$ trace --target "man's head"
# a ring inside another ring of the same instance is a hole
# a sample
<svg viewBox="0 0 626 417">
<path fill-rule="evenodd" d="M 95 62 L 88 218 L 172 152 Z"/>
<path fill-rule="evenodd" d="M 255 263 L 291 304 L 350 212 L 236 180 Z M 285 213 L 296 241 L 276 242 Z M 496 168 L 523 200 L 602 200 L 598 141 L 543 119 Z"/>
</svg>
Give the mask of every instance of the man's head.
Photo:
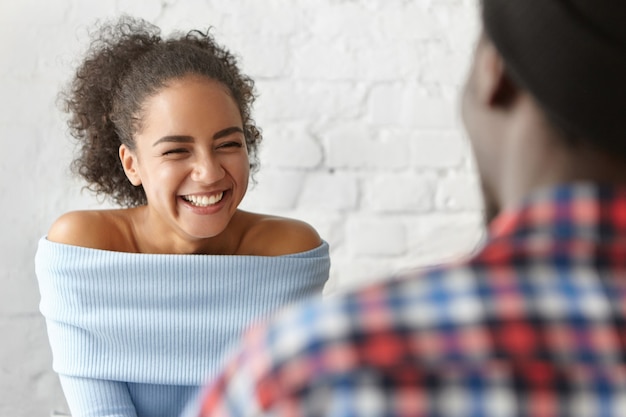
<svg viewBox="0 0 626 417">
<path fill-rule="evenodd" d="M 464 91 L 463 116 L 474 147 L 476 159 L 483 184 L 489 215 L 515 204 L 534 188 L 572 180 L 609 181 L 619 178 L 626 182 L 626 171 L 619 172 L 626 164 L 626 22 L 626 2 L 620 0 L 481 0 L 483 33 L 475 54 L 473 66 Z"/>
</svg>

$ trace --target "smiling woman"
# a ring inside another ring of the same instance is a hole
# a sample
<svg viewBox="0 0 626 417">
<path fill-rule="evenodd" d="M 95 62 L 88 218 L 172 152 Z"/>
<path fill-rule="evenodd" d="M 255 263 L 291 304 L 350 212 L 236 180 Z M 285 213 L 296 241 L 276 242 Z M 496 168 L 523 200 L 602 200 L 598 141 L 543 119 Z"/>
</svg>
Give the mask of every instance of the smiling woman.
<svg viewBox="0 0 626 417">
<path fill-rule="evenodd" d="M 163 39 L 157 28 L 145 22 L 126 17 L 100 28 L 65 97 L 72 132 L 82 149 L 73 166 L 94 192 L 109 197 L 123 207 L 116 210 L 77 211 L 63 214 L 40 241 L 35 264 L 41 292 L 41 310 L 46 319 L 54 362 L 73 416 L 176 416 L 198 387 L 218 369 L 222 358 L 246 327 L 281 306 L 320 292 L 329 272 L 328 246 L 310 225 L 300 221 L 244 211 L 238 208 L 247 190 L 249 175 L 257 168 L 256 151 L 261 135 L 249 113 L 254 99 L 253 82 L 239 71 L 234 57 L 207 34 L 195 31 Z"/>
<path fill-rule="evenodd" d="M 146 212 L 141 221 L 142 226 L 134 229 L 142 231 L 144 239 L 134 243 L 147 245 L 136 249 L 140 252 L 246 254 L 265 255 L 277 253 L 259 252 L 241 243 L 250 243 L 244 238 L 251 228 L 241 228 L 239 223 L 247 218 L 251 221 L 248 225 L 252 227 L 263 218 L 238 211 L 238 206 L 246 192 L 250 172 L 248 155 L 241 117 L 236 104 L 226 89 L 219 82 L 195 75 L 186 75 L 170 82 L 156 95 L 147 99 L 144 105 L 143 129 L 135 135 L 134 150 L 123 143 L 120 147 L 120 158 L 126 174 L 133 185 L 143 187 L 149 204 L 141 208 Z M 301 235 L 307 242 L 297 240 L 291 243 L 297 248 L 304 243 L 304 250 L 320 245 L 319 238 L 306 231 Z M 271 252 L 271 242 L 275 237 L 268 233 L 264 247 Z M 291 226 L 302 227 L 290 221 Z M 235 215 L 237 220 L 230 222 Z"/>
</svg>

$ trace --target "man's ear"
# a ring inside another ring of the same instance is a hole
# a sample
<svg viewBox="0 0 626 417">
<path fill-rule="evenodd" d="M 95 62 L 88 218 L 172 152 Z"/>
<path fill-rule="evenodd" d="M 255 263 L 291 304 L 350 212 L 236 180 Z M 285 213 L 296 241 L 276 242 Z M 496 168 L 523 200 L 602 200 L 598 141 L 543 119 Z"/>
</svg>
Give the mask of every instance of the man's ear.
<svg viewBox="0 0 626 417">
<path fill-rule="evenodd" d="M 485 38 L 481 39 L 477 56 L 477 92 L 481 101 L 492 107 L 507 107 L 513 103 L 519 92 L 517 85 L 512 80 L 508 74 L 504 60 L 491 41 Z"/>
<path fill-rule="evenodd" d="M 129 149 L 126 145 L 122 144 L 119 149 L 119 156 L 124 170 L 126 175 L 129 180 L 134 186 L 138 186 L 142 183 L 140 175 L 138 171 L 138 163 L 136 155 L 133 151 Z"/>
</svg>

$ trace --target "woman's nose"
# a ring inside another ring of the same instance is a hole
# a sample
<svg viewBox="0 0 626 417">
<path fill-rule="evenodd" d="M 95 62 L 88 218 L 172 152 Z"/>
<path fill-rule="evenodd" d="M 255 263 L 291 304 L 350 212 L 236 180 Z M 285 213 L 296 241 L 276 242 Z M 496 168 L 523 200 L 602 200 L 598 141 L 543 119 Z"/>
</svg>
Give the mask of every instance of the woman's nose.
<svg viewBox="0 0 626 417">
<path fill-rule="evenodd" d="M 225 171 L 219 161 L 211 157 L 204 157 L 196 159 L 191 176 L 193 181 L 209 184 L 217 182 L 224 177 Z"/>
</svg>

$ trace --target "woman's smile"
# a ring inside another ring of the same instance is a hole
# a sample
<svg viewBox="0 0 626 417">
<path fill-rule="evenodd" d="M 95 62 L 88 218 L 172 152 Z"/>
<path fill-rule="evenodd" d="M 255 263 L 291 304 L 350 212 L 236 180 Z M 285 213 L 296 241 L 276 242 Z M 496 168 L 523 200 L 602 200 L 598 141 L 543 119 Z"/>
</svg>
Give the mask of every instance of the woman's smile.
<svg viewBox="0 0 626 417">
<path fill-rule="evenodd" d="M 185 195 L 180 198 L 191 204 L 198 207 L 205 207 L 212 206 L 221 201 L 224 195 L 224 191 L 209 195 Z"/>
<path fill-rule="evenodd" d="M 232 194 L 229 190 L 225 190 L 215 193 L 192 194 L 180 196 L 179 199 L 184 209 L 188 210 L 195 215 L 200 215 L 204 216 L 218 213 L 223 210 L 228 206 L 229 199 Z"/>
</svg>

